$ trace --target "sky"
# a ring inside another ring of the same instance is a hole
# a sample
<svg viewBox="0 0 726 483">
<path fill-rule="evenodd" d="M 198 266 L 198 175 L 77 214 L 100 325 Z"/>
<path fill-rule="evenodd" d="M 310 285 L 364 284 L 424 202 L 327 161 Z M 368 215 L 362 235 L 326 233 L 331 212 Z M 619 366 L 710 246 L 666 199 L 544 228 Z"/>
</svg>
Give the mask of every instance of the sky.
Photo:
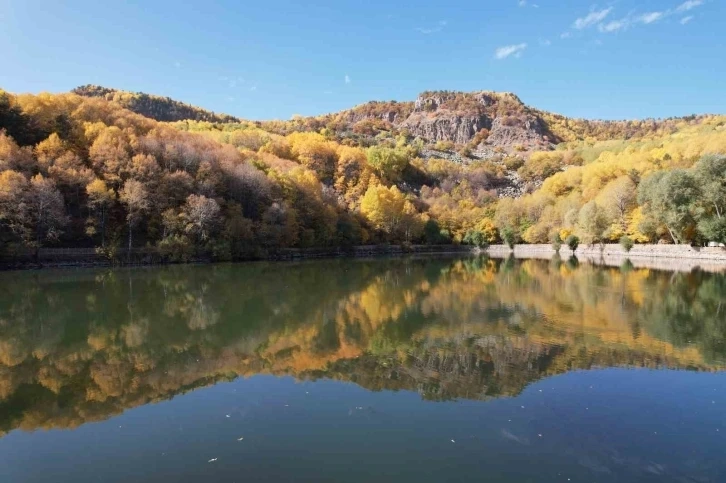
<svg viewBox="0 0 726 483">
<path fill-rule="evenodd" d="M 696 113 L 726 113 L 726 0 L 619 0 L 597 3 L 575 0 L 355 1 L 167 1 L 0 0 L 0 87 L 11 92 L 63 92 L 87 83 L 166 96 L 197 106 L 250 119 L 287 119 L 296 114 L 313 115 L 342 110 L 371 100 L 414 100 L 422 90 L 512 91 L 531 106 L 571 116 L 598 119 L 624 119 L 686 115 Z"/>
</svg>

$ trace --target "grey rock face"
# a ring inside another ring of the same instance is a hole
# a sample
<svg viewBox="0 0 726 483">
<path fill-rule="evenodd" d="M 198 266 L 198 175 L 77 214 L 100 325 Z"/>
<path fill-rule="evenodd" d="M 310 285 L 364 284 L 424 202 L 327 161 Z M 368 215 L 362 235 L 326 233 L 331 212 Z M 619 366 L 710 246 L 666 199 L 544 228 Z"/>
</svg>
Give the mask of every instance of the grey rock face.
<svg viewBox="0 0 726 483">
<path fill-rule="evenodd" d="M 487 128 L 492 125 L 486 116 L 464 116 L 440 112 L 442 113 L 431 114 L 420 112 L 415 112 L 399 126 L 408 130 L 412 135 L 420 137 L 430 142 L 434 142 L 442 140 L 449 141 L 459 144 L 466 144 L 483 128 Z"/>
</svg>

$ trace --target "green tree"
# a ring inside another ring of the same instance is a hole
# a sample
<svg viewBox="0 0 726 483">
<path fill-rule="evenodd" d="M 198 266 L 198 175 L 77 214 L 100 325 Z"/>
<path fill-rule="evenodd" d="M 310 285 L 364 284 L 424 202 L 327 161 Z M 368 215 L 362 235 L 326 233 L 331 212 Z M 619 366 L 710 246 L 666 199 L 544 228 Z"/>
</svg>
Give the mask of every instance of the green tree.
<svg viewBox="0 0 726 483">
<path fill-rule="evenodd" d="M 619 242 L 621 246 L 626 252 L 630 252 L 634 245 L 634 242 L 630 237 L 626 236 L 622 236 L 619 241 Z"/>
<path fill-rule="evenodd" d="M 692 169 L 693 175 L 700 189 L 700 197 L 696 202 L 696 215 L 698 219 L 698 230 L 711 241 L 726 242 L 726 155 L 708 155 L 701 158 Z"/>
<path fill-rule="evenodd" d="M 688 171 L 681 169 L 676 169 L 669 171 L 659 171 L 648 176 L 642 180 L 638 190 L 638 202 L 643 208 L 646 217 L 665 227 L 674 243 L 678 244 L 690 241 L 695 233 L 694 201 L 699 199 L 701 193 L 697 181 Z"/>
<path fill-rule="evenodd" d="M 405 150 L 400 148 L 391 148 L 383 146 L 375 146 L 368 149 L 366 153 L 367 161 L 369 165 L 379 176 L 390 181 L 396 181 L 400 178 L 401 174 L 408 164 L 409 159 Z"/>
<path fill-rule="evenodd" d="M 576 251 L 579 245 L 580 240 L 579 239 L 576 235 L 569 235 L 565 241 L 567 245 L 572 251 L 572 252 Z"/>
<path fill-rule="evenodd" d="M 610 223 L 603 209 L 593 200 L 585 204 L 581 209 L 578 216 L 578 227 L 583 235 L 584 239 L 589 243 L 602 242 L 604 234 Z"/>
</svg>

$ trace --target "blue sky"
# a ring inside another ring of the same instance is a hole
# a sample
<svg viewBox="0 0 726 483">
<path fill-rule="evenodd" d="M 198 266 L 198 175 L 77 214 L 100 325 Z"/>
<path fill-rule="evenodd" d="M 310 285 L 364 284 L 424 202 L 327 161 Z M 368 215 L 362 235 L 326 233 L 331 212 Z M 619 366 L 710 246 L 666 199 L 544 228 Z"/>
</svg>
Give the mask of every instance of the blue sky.
<svg viewBox="0 0 726 483">
<path fill-rule="evenodd" d="M 167 1 L 66 1 L 0 0 L 0 87 L 13 92 L 65 91 L 86 83 L 164 95 L 212 110 L 252 119 L 288 118 L 294 114 L 313 115 L 340 110 L 370 100 L 412 100 L 424 89 L 515 91 L 529 105 L 575 117 L 619 119 L 684 115 L 694 113 L 726 113 L 726 0 L 619 0 L 594 4 L 577 0 L 419 1 L 415 2 L 361 1 L 221 1 L 189 2 Z"/>
</svg>

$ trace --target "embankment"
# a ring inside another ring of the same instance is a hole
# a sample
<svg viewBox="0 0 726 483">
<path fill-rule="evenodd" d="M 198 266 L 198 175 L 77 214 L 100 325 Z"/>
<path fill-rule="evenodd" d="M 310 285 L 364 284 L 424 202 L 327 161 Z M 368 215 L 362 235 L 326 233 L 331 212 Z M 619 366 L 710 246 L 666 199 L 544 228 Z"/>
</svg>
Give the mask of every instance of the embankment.
<svg viewBox="0 0 726 483">
<path fill-rule="evenodd" d="M 723 271 L 726 267 L 726 249 L 714 247 L 694 247 L 687 245 L 636 245 L 628 252 L 618 244 L 594 245 L 580 245 L 575 252 L 563 245 L 559 252 L 560 257 L 564 259 L 574 255 L 581 261 L 610 266 L 619 266 L 629 259 L 634 267 L 684 271 L 688 271 L 698 268 L 710 271 Z M 556 253 L 551 245 L 539 244 L 531 245 L 516 245 L 514 250 L 505 245 L 492 245 L 484 251 L 490 255 L 498 258 L 512 255 L 516 258 L 530 258 L 551 259 Z"/>
</svg>

